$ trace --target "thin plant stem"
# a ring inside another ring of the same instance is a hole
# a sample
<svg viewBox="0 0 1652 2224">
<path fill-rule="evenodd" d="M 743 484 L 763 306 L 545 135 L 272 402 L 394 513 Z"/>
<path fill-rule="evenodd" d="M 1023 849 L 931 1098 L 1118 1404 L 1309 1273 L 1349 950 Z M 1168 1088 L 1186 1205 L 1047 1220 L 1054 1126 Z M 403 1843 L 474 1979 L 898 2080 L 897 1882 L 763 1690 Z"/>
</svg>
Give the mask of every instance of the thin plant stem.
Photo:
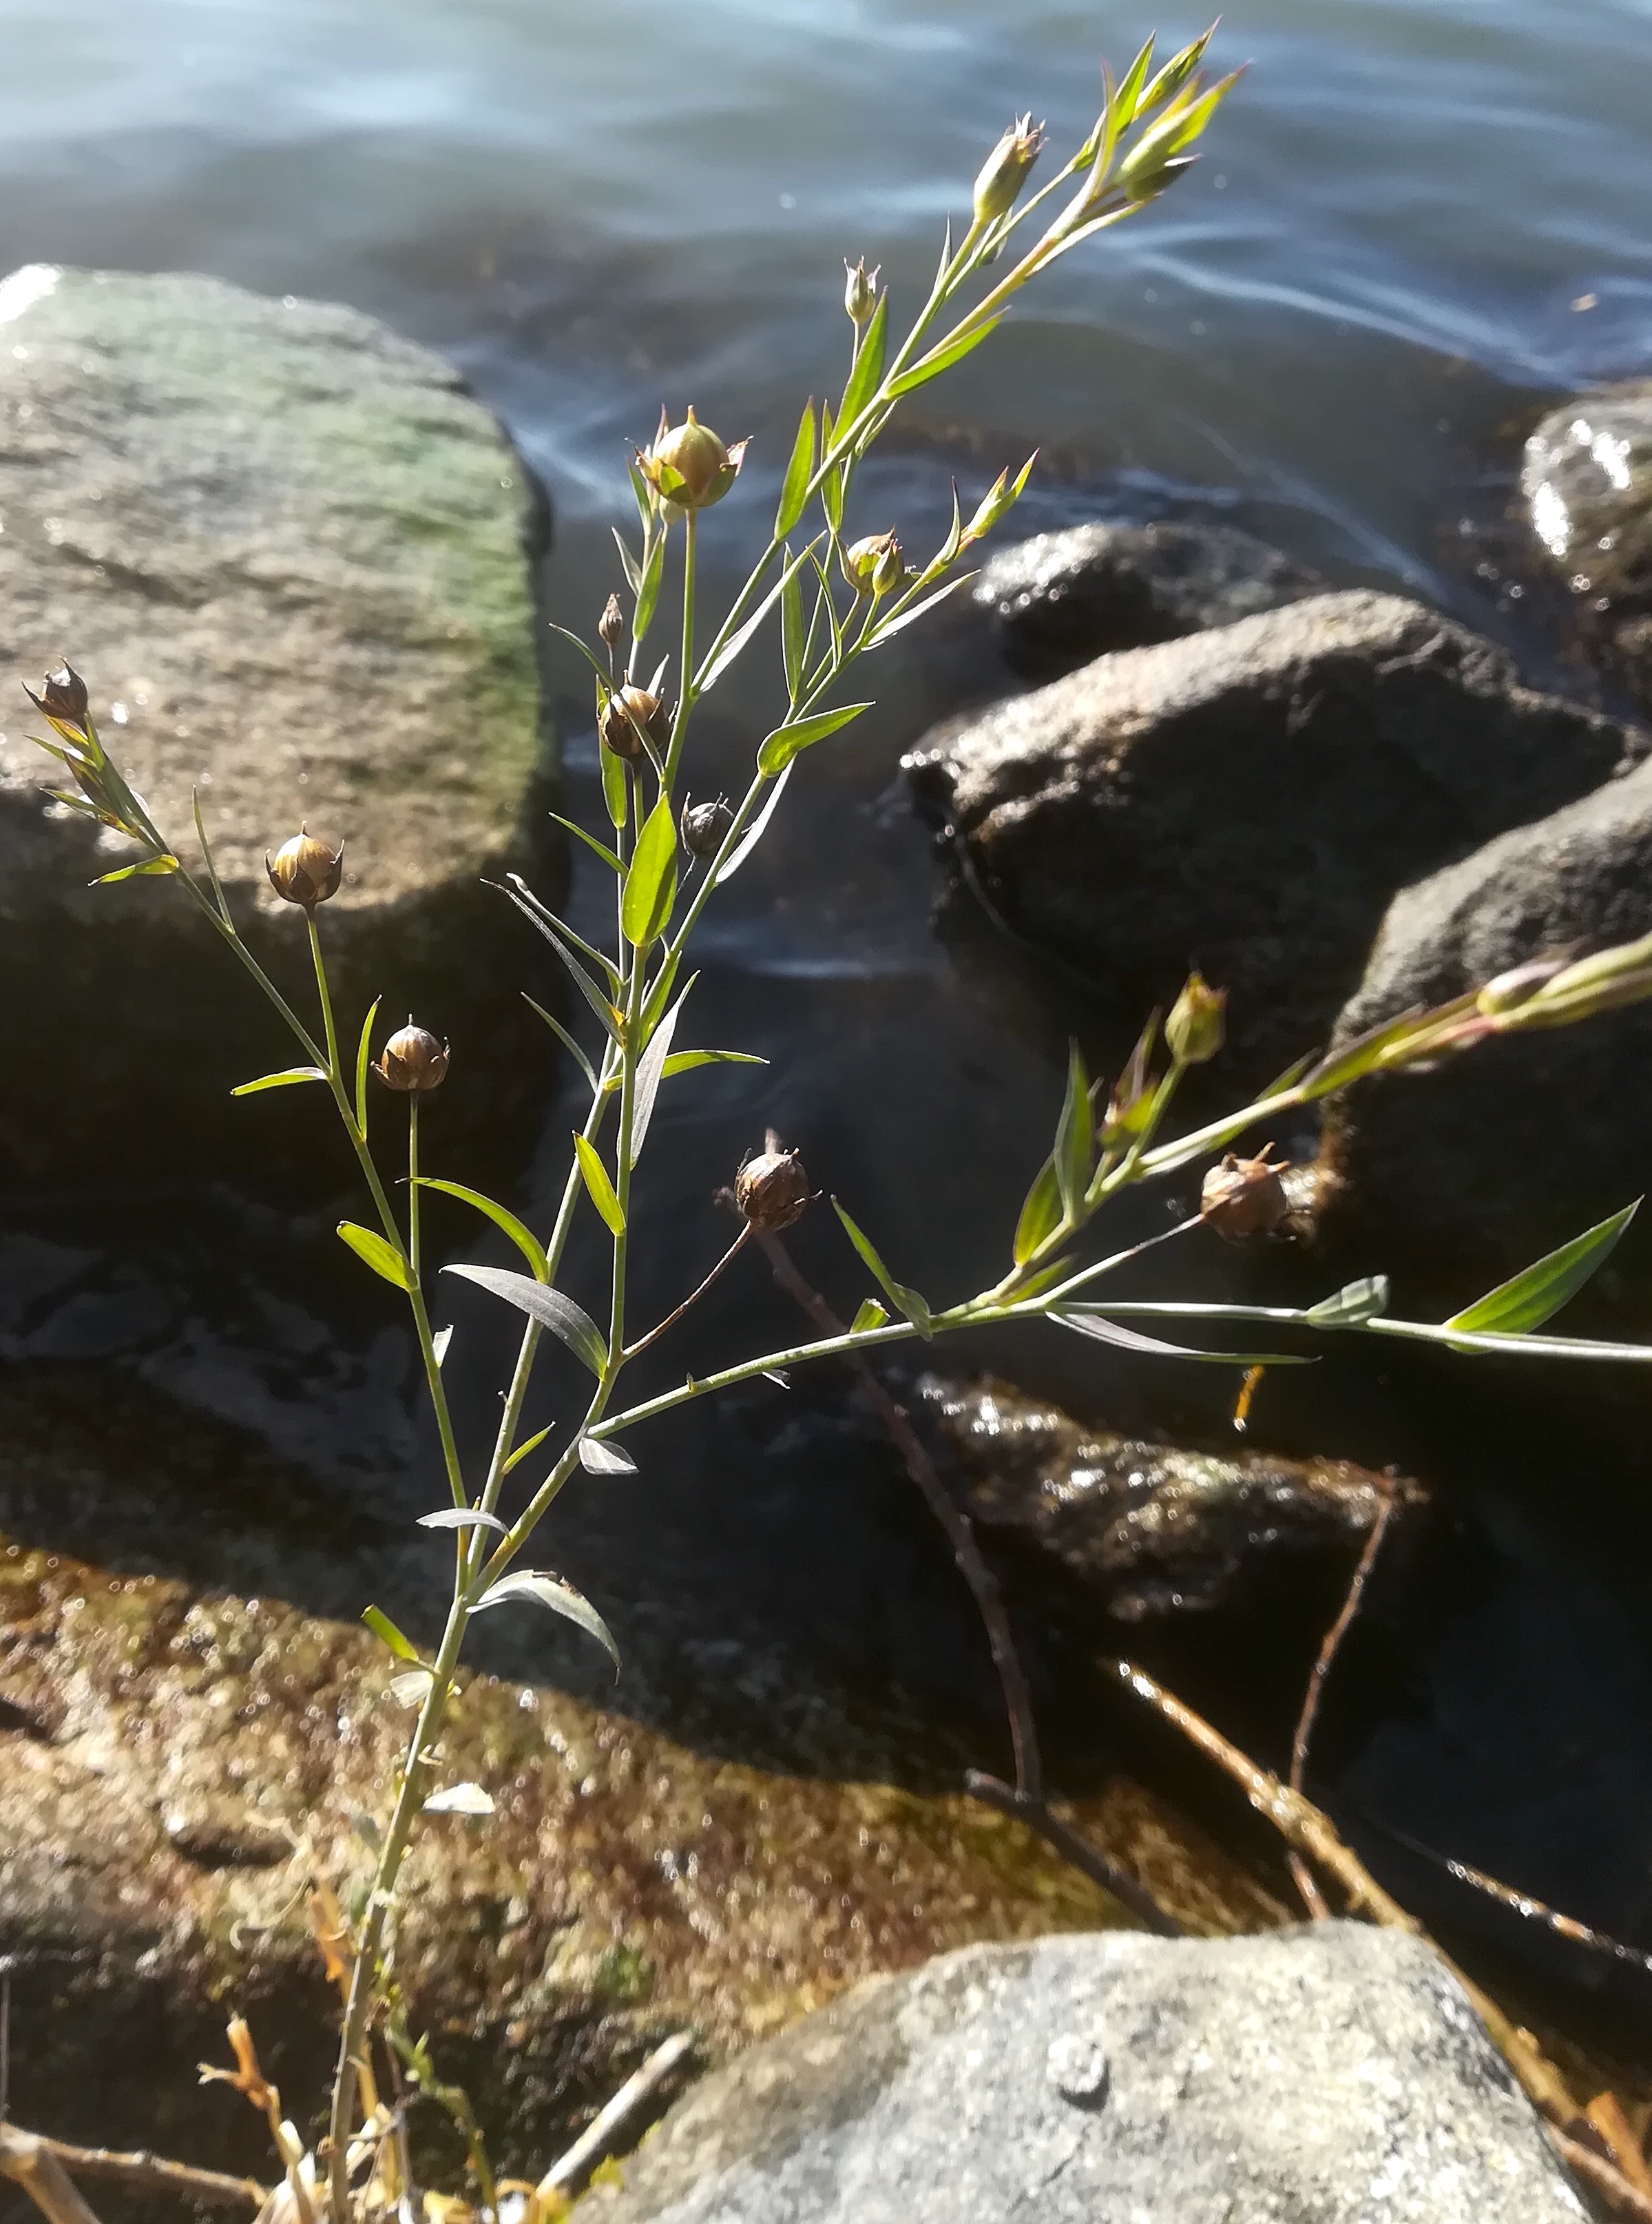
<svg viewBox="0 0 1652 2224">
<path fill-rule="evenodd" d="M 1018 1821 L 1037 1835 L 1068 1862 L 1131 1910 L 1145 1929 L 1163 1937 L 1184 1936 L 1181 1924 L 1163 1911 L 1136 1880 L 1117 1867 L 1043 1799 L 1031 1798 L 990 1774 L 970 1770 L 965 1781 L 971 1796 Z"/>
<path fill-rule="evenodd" d="M 634 1359 L 651 1346 L 682 1319 L 696 1303 L 708 1292 L 725 1269 L 743 1248 L 752 1231 L 747 1224 L 701 1282 L 670 1314 L 626 1350 L 624 1356 L 627 1362 Z"/>
<path fill-rule="evenodd" d="M 678 699 L 662 775 L 662 792 L 674 786 L 689 721 L 697 697 L 693 647 L 696 614 L 697 510 L 689 509 L 685 521 L 682 586 L 682 633 L 679 666 L 680 685 Z"/>
<path fill-rule="evenodd" d="M 696 2044 L 692 2032 L 680 2031 L 665 2039 L 605 2105 L 588 2127 L 540 2179 L 535 2192 L 543 2204 L 574 2186 L 604 2155 L 626 2123 L 657 2094 Z"/>
<path fill-rule="evenodd" d="M 1393 1491 L 1383 1488 L 1378 1506 L 1341 1607 L 1324 1638 L 1310 1672 L 1293 1740 L 1289 1783 L 1292 1791 L 1303 1792 L 1310 1745 L 1323 1690 L 1344 1639 L 1359 1612 L 1368 1580 L 1377 1561 L 1397 1501 Z M 1299 1853 L 1293 1848 L 1289 1856 L 1292 1875 L 1309 1914 L 1316 1920 L 1327 1919 L 1330 1911 L 1313 1873 Z"/>
</svg>

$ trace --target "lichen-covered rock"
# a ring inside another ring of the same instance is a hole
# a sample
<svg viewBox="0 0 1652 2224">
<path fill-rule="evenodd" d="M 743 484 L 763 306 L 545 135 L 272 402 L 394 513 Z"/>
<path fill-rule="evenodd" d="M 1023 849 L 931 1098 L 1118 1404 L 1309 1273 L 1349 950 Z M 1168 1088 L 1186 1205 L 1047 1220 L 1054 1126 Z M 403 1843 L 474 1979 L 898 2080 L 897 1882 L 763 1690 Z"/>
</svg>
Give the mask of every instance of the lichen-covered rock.
<svg viewBox="0 0 1652 2224">
<path fill-rule="evenodd" d="M 678 2105 L 612 2186 L 589 2196 L 590 2215 L 609 2224 L 955 2224 L 957 2218 L 1035 2218 L 1045 2224 L 1580 2224 L 1586 2212 L 1465 1996 L 1429 1947 L 1403 1934 L 1335 1923 L 1265 1939 L 1168 1943 L 1135 1935 L 1045 1940 L 1031 1946 L 974 1948 L 861 1991 L 706 2080 Z"/>
<path fill-rule="evenodd" d="M 1584 794 L 1644 754 L 1645 739 L 1598 715 L 1524 687 L 1505 654 L 1438 613 L 1392 596 L 1352 591 L 1317 597 L 1185 639 L 1103 657 L 1065 679 L 940 730 L 916 761 L 944 783 L 955 839 L 966 844 L 974 883 L 1014 932 L 1062 955 L 1110 1001 L 1137 1015 L 1172 999 L 1190 964 L 1230 991 L 1227 1076 L 1259 1084 L 1324 1036 L 1354 985 L 1371 940 L 1393 891 L 1499 832 Z"/>
<path fill-rule="evenodd" d="M 121 1102 L 118 1164 L 197 1165 L 201 1146 L 255 1161 L 292 1128 L 293 1107 L 228 1106 L 228 1087 L 294 1053 L 236 965 L 166 884 L 148 879 L 93 890 L 86 883 L 120 862 L 125 844 L 44 801 L 54 768 L 26 736 L 44 730 L 16 686 L 66 655 L 87 679 L 98 725 L 186 863 L 198 862 L 190 818 L 195 791 L 227 890 L 258 953 L 300 990 L 306 961 L 300 917 L 266 888 L 262 859 L 303 823 L 347 846 L 344 887 L 322 915 L 352 1016 L 377 992 L 454 1039 L 457 1065 L 511 1097 L 532 1084 L 512 1072 L 524 1033 L 500 976 L 505 907 L 478 880 L 525 857 L 550 766 L 540 705 L 531 562 L 544 540 L 543 503 L 503 431 L 442 361 L 349 308 L 261 298 L 205 277 L 141 276 L 35 266 L 0 282 L 0 664 L 13 690 L 0 726 L 0 970 L 13 1080 L 0 1113 L 0 1148 L 14 1166 L 76 1160 Z"/>
<path fill-rule="evenodd" d="M 1047 680 L 1107 652 L 1162 641 L 1264 611 L 1321 591 L 1325 583 L 1312 571 L 1241 530 L 1228 526 L 1162 521 L 1139 526 L 1100 521 L 1037 535 L 1001 550 L 988 560 L 973 592 L 974 603 L 987 616 L 1001 653 L 1014 672 Z"/>
<path fill-rule="evenodd" d="M 1204 1453 L 1096 1430 L 995 1380 L 961 1387 L 930 1376 L 918 1384 L 920 1407 L 962 1474 L 967 1510 L 984 1534 L 1017 1542 L 1049 1557 L 1079 1581 L 1113 1620 L 1125 1623 L 1255 1602 L 1260 1592 L 1289 1582 L 1304 1560 L 1340 1568 L 1369 1531 L 1387 1494 L 1413 1505 L 1423 1495 L 1416 1483 L 1377 1475 L 1347 1461 L 1290 1459 L 1249 1450 Z"/>
<path fill-rule="evenodd" d="M 1605 644 L 1641 701 L 1652 708 L 1652 381 L 1639 381 L 1585 395 L 1547 414 L 1526 443 L 1521 486 L 1534 532 L 1569 587 L 1587 635 Z"/>
<path fill-rule="evenodd" d="M 1329 1107 L 1320 1157 L 1316 1224 L 1322 1242 L 1362 1260 L 1383 1254 L 1409 1289 L 1458 1306 L 1642 1193 L 1647 1178 L 1644 1106 L 1652 1090 L 1652 1011 L 1632 1007 L 1564 1030 L 1523 1034 L 1489 1043 L 1430 1073 L 1392 1075 L 1349 1091 Z M 1561 811 L 1504 834 L 1470 856 L 1400 892 L 1388 909 L 1357 990 L 1335 1023 L 1338 1045 L 1415 1006 L 1444 1001 L 1535 957 L 1608 946 L 1652 932 L 1652 766 L 1645 766 Z M 1617 1255 L 1597 1296 L 1643 1289 L 1645 1273 L 1632 1246 Z"/>
</svg>

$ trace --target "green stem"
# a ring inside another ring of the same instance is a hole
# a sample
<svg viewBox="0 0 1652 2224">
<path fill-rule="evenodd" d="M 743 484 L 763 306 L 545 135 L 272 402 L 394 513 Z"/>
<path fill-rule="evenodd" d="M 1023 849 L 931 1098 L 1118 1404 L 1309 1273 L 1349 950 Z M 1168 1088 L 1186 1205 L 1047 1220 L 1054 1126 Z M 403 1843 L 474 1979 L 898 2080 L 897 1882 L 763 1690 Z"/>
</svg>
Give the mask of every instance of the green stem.
<svg viewBox="0 0 1652 2224">
<path fill-rule="evenodd" d="M 674 784 L 690 718 L 697 698 L 696 674 L 693 658 L 697 574 L 697 511 L 689 510 L 686 520 L 683 571 L 681 651 L 679 663 L 680 682 L 679 695 L 664 770 L 664 787 L 668 792 Z"/>
</svg>

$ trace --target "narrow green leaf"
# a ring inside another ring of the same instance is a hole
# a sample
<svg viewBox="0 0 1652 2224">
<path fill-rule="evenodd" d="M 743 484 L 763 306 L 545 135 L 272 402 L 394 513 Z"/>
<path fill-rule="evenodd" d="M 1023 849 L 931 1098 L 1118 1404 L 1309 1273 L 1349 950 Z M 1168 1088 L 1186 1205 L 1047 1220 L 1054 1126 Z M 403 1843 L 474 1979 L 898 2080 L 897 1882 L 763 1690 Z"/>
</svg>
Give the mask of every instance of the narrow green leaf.
<svg viewBox="0 0 1652 2224">
<path fill-rule="evenodd" d="M 554 1424 L 548 1424 L 511 1453 L 501 1470 L 501 1475 L 508 1475 L 519 1464 L 540 1446 L 552 1432 Z"/>
<path fill-rule="evenodd" d="M 504 893 L 558 952 L 571 976 L 609 1036 L 617 1042 L 619 1036 L 619 1019 L 611 1001 L 556 932 L 511 887 L 507 887 Z"/>
<path fill-rule="evenodd" d="M 569 1620 L 598 1640 L 612 1659 L 617 1679 L 621 1665 L 618 1647 L 605 1622 L 594 1607 L 571 1585 L 549 1571 L 526 1570 L 506 1575 L 476 1602 L 471 1612 L 477 1612 L 521 1599 L 532 1601 Z"/>
<path fill-rule="evenodd" d="M 861 1302 L 851 1324 L 851 1334 L 857 1336 L 876 1330 L 888 1322 L 889 1315 L 886 1308 L 876 1301 L 869 1298 Z"/>
<path fill-rule="evenodd" d="M 468 1280 L 500 1298 L 548 1328 L 599 1376 L 607 1367 L 607 1344 L 590 1317 L 575 1302 L 552 1287 L 517 1273 L 477 1266 L 452 1264 L 442 1270 Z"/>
<path fill-rule="evenodd" d="M 717 1049 L 696 1049 L 671 1054 L 665 1061 L 662 1069 L 662 1078 L 668 1078 L 709 1064 L 726 1064 L 766 1065 L 770 1061 L 754 1054 Z"/>
<path fill-rule="evenodd" d="M 541 901 L 519 873 L 507 874 L 507 882 L 515 890 L 532 915 L 554 932 L 563 944 L 575 949 L 608 979 L 611 991 L 617 993 L 623 977 L 620 969 L 602 949 L 590 942 Z"/>
<path fill-rule="evenodd" d="M 301 1066 L 267 1075 L 236 1087 L 230 1092 L 234 1098 L 272 1090 L 313 1081 L 326 1082 L 328 1077 L 322 1069 L 313 1066 Z"/>
<path fill-rule="evenodd" d="M 634 597 L 639 594 L 642 580 L 641 566 L 632 554 L 621 532 L 616 528 L 613 529 L 613 536 L 620 555 L 627 585 Z"/>
<path fill-rule="evenodd" d="M 599 739 L 598 747 L 601 761 L 601 775 L 604 802 L 611 824 L 617 833 L 626 826 L 629 809 L 627 768 L 624 761 L 615 752 L 601 743 Z"/>
<path fill-rule="evenodd" d="M 625 1216 L 611 1182 L 599 1154 L 584 1135 L 576 1133 L 574 1141 L 576 1155 L 588 1193 L 603 1221 L 616 1237 L 625 1234 Z"/>
<path fill-rule="evenodd" d="M 1307 1310 L 1305 1321 L 1321 1330 L 1359 1329 L 1388 1311 L 1390 1286 L 1386 1276 L 1378 1275 L 1359 1279 Z"/>
<path fill-rule="evenodd" d="M 1209 1364 L 1273 1367 L 1315 1363 L 1302 1355 L 1214 1352 L 1176 1345 L 1124 1327 L 1116 1323 L 1078 1308 L 1051 1311 L 1047 1317 L 1065 1327 L 1113 1347 L 1145 1355 L 1170 1356 Z"/>
<path fill-rule="evenodd" d="M 932 1315 L 929 1305 L 918 1292 L 893 1280 L 873 1244 L 835 1197 L 832 1199 L 834 1209 L 861 1258 L 897 1310 L 928 1340 L 932 1335 Z"/>
<path fill-rule="evenodd" d="M 785 558 L 780 575 L 754 610 L 733 634 L 699 676 L 697 691 L 699 697 L 708 693 L 743 653 L 748 642 L 780 601 L 817 544 L 812 542 L 797 556 Z"/>
<path fill-rule="evenodd" d="M 1015 1234 L 1012 1253 L 1016 1266 L 1025 1266 L 1060 1223 L 1062 1210 L 1062 1194 L 1054 1158 L 1047 1159 L 1027 1194 Z"/>
<path fill-rule="evenodd" d="M 364 1019 L 359 1038 L 356 1065 L 355 1084 L 356 1113 L 358 1132 L 365 1138 L 368 1126 L 368 1095 L 367 1080 L 369 1064 L 372 1031 L 381 1001 L 381 997 L 375 999 Z"/>
<path fill-rule="evenodd" d="M 816 446 L 816 419 L 812 397 L 804 406 L 794 446 L 785 473 L 774 529 L 774 539 L 783 540 L 793 529 L 804 512 L 807 489 L 815 467 Z"/>
<path fill-rule="evenodd" d="M 989 336 L 1002 319 L 1002 311 L 955 340 L 930 354 L 892 382 L 888 393 L 893 400 L 919 389 L 962 359 Z"/>
<path fill-rule="evenodd" d="M 1067 1217 L 1075 1222 L 1081 1217 L 1094 1161 L 1094 1121 L 1087 1071 L 1077 1044 L 1069 1044 L 1069 1059 L 1066 1092 L 1052 1156 L 1062 1206 Z"/>
<path fill-rule="evenodd" d="M 720 889 L 730 880 L 760 843 L 791 775 L 793 766 L 788 765 L 779 775 L 766 801 L 735 849 L 717 872 L 713 886 Z"/>
<path fill-rule="evenodd" d="M 875 394 L 882 376 L 886 345 L 888 294 L 886 288 L 879 297 L 873 314 L 861 339 L 851 375 L 846 385 L 836 416 L 839 427 L 852 426 Z"/>
<path fill-rule="evenodd" d="M 639 644 L 644 640 L 652 622 L 663 577 L 664 561 L 667 536 L 665 530 L 658 530 L 646 550 L 640 585 L 637 593 L 632 623 L 633 640 Z"/>
<path fill-rule="evenodd" d="M 124 881 L 136 876 L 167 875 L 176 873 L 179 869 L 178 860 L 168 854 L 149 857 L 115 869 L 99 876 L 88 885 L 95 887 Z"/>
<path fill-rule="evenodd" d="M 638 1064 L 634 1098 L 630 1161 L 634 1168 L 641 1153 L 653 1118 L 659 1090 L 665 1075 L 672 1041 L 681 1009 L 695 983 L 692 978 L 654 1030 Z"/>
<path fill-rule="evenodd" d="M 653 524 L 653 506 L 648 485 L 636 463 L 633 461 L 627 466 L 642 530 L 646 539 Z"/>
<path fill-rule="evenodd" d="M 1134 118 L 1154 50 L 1155 38 L 1151 34 L 1119 85 L 1111 104 L 1117 119 L 1117 128 L 1121 132 L 1128 128 Z"/>
<path fill-rule="evenodd" d="M 843 470 L 841 463 L 827 473 L 820 487 L 822 504 L 834 535 L 840 531 L 842 523 L 844 485 Z M 821 452 L 823 459 L 831 447 L 835 433 L 835 426 L 829 403 L 823 401 Z"/>
<path fill-rule="evenodd" d="M 1604 1263 L 1636 1216 L 1639 1199 L 1540 1260 L 1442 1324 L 1448 1331 L 1521 1335 L 1540 1326 L 1559 1311 Z"/>
<path fill-rule="evenodd" d="M 594 1096 L 602 1086 L 596 1071 L 572 1034 L 546 1009 L 524 992 L 524 999 L 553 1033 L 576 1060 L 585 1077 Z"/>
<path fill-rule="evenodd" d="M 369 1604 L 363 1611 L 362 1617 L 364 1623 L 395 1657 L 416 1666 L 423 1665 L 419 1651 L 393 1621 L 375 1605 Z"/>
<path fill-rule="evenodd" d="M 598 857 L 617 876 L 622 875 L 624 869 L 620 859 L 614 850 L 574 821 L 553 812 L 547 814 L 552 820 L 573 834 Z M 613 752 L 605 750 L 604 755 L 611 755 Z"/>
<path fill-rule="evenodd" d="M 411 1291 L 414 1286 L 409 1268 L 400 1253 L 382 1236 L 356 1223 L 343 1220 L 337 1226 L 337 1234 L 376 1274 L 403 1291 Z"/>
<path fill-rule="evenodd" d="M 790 551 L 786 552 L 789 567 L 783 581 L 781 603 L 783 663 L 789 699 L 795 706 L 800 694 L 806 648 L 806 640 L 800 589 L 796 569 L 790 567 Z"/>
<path fill-rule="evenodd" d="M 548 1263 L 545 1250 L 525 1223 L 506 1207 L 474 1189 L 451 1180 L 419 1176 L 417 1186 L 442 1193 L 470 1205 L 507 1235 L 528 1262 L 537 1279 L 544 1281 L 548 1279 Z"/>
<path fill-rule="evenodd" d="M 634 948 L 644 950 L 659 939 L 671 917 L 677 890 L 678 831 L 670 798 L 663 793 L 644 824 L 627 875 L 621 905 L 621 929 Z"/>
<path fill-rule="evenodd" d="M 1198 68 L 1217 27 L 1214 23 L 1203 35 L 1181 50 L 1160 69 L 1148 85 L 1137 105 L 1137 112 L 1144 115 L 1151 112 L 1181 89 Z"/>
<path fill-rule="evenodd" d="M 925 616 L 935 607 L 973 582 L 979 575 L 979 572 L 972 571 L 956 576 L 930 593 L 901 608 L 886 621 L 877 626 L 868 636 L 866 644 L 868 650 L 880 647 Z"/>
<path fill-rule="evenodd" d="M 873 707 L 869 701 L 842 706 L 774 730 L 762 742 L 758 756 L 758 769 L 771 777 L 782 773 L 802 750 L 837 730 Z"/>
</svg>

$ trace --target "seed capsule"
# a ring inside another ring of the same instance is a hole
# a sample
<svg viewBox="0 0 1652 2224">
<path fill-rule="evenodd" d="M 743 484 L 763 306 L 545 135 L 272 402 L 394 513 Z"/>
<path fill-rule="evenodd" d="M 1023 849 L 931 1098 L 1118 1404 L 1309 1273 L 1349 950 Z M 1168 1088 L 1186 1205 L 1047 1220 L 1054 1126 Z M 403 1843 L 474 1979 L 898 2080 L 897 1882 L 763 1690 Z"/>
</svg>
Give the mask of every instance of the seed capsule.
<svg viewBox="0 0 1652 2224">
<path fill-rule="evenodd" d="M 31 700 L 49 717 L 85 730 L 89 710 L 89 694 L 85 682 L 66 661 L 45 676 L 41 694 L 24 687 Z"/>
<path fill-rule="evenodd" d="M 638 761 L 646 754 L 642 734 L 661 752 L 670 741 L 672 710 L 661 698 L 640 688 L 627 685 L 607 698 L 601 716 L 599 730 L 603 744 L 620 757 Z"/>
<path fill-rule="evenodd" d="M 300 833 L 283 844 L 273 859 L 267 854 L 266 869 L 272 888 L 284 900 L 301 906 L 309 911 L 337 893 L 342 876 L 343 845 L 336 850 L 325 842 L 308 835 L 307 828 L 301 827 Z"/>
<path fill-rule="evenodd" d="M 1204 1176 L 1201 1197 L 1201 1216 L 1220 1235 L 1233 1242 L 1277 1230 L 1290 1209 L 1282 1177 L 1290 1169 L 1286 1162 L 1273 1163 L 1268 1155 L 1274 1147 L 1269 1143 L 1257 1158 L 1246 1160 L 1230 1152 Z"/>
<path fill-rule="evenodd" d="M 746 1161 L 737 1173 L 734 1187 L 735 1202 L 748 1227 L 756 1234 L 778 1233 L 799 1220 L 810 1199 L 809 1180 L 797 1151 L 785 1149 L 774 1130 L 769 1129 L 764 1153 Z"/>
<path fill-rule="evenodd" d="M 1185 1066 L 1207 1063 L 1220 1052 L 1225 1038 L 1225 991 L 1211 989 L 1196 970 L 1189 976 L 1165 1022 L 1165 1040 L 1174 1057 Z"/>
<path fill-rule="evenodd" d="M 700 424 L 691 406 L 682 426 L 668 427 L 664 412 L 654 442 L 637 457 L 639 470 L 663 502 L 680 515 L 713 505 L 729 490 L 738 475 L 747 443 L 741 441 L 730 450 L 711 429 Z"/>
<path fill-rule="evenodd" d="M 1033 126 L 1030 112 L 1006 129 L 980 172 L 974 188 L 973 218 L 977 226 L 991 223 L 1006 214 L 1014 204 L 1026 178 L 1045 145 L 1044 126 Z"/>
<path fill-rule="evenodd" d="M 905 576 L 900 542 L 893 531 L 864 538 L 845 548 L 841 559 L 845 578 L 858 595 L 881 597 L 899 585 Z"/>
<path fill-rule="evenodd" d="M 858 329 L 869 322 L 876 307 L 880 266 L 874 267 L 869 274 L 862 258 L 852 266 L 846 262 L 845 311 Z"/>
<path fill-rule="evenodd" d="M 388 1039 L 373 1069 L 386 1085 L 400 1093 L 426 1093 L 439 1087 L 447 1076 L 450 1060 L 450 1046 L 413 1022 L 410 1015 L 408 1024 Z"/>
<path fill-rule="evenodd" d="M 680 831 L 684 846 L 693 857 L 703 860 L 716 856 L 733 824 L 733 813 L 725 798 L 698 804 L 686 803 L 680 817 Z"/>
<path fill-rule="evenodd" d="M 623 640 L 626 630 L 626 621 L 622 609 L 616 595 L 610 593 L 599 622 L 599 635 L 604 646 L 611 651 Z"/>
</svg>

